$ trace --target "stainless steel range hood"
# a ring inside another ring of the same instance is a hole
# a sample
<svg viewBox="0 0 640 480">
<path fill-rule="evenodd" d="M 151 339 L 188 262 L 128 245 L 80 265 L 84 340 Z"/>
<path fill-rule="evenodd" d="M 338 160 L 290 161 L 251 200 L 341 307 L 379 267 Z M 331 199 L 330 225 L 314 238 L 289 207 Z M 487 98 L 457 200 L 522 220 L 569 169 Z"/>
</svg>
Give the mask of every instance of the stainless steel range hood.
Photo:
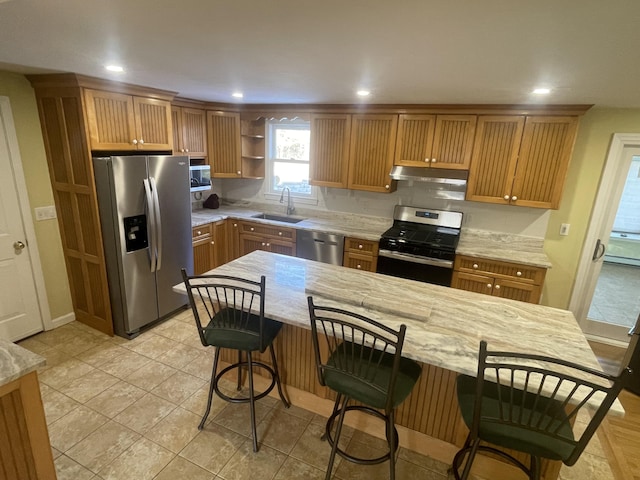
<svg viewBox="0 0 640 480">
<path fill-rule="evenodd" d="M 432 197 L 448 200 L 465 200 L 468 174 L 467 170 L 460 170 L 433 168 L 398 166 L 394 166 L 390 173 L 391 178 L 396 180 L 413 182 L 414 181 L 421 182 L 420 188 L 416 185 L 413 187 L 428 192 Z"/>
<path fill-rule="evenodd" d="M 450 185 L 458 187 L 466 187 L 468 175 L 468 171 L 464 170 L 460 170 L 433 168 L 398 166 L 394 166 L 390 173 L 390 177 L 396 180 L 419 181 Z"/>
</svg>

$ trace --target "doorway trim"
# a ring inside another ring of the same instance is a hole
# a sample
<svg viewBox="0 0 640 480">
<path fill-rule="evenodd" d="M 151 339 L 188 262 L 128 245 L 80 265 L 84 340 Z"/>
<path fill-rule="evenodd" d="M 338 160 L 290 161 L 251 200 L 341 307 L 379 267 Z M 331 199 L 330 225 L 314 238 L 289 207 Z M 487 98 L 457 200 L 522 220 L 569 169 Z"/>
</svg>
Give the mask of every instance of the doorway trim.
<svg viewBox="0 0 640 480">
<path fill-rule="evenodd" d="M 587 302 L 589 295 L 593 296 L 597 279 L 592 277 L 595 264 L 592 260 L 594 247 L 606 222 L 610 220 L 608 216 L 610 200 L 616 189 L 616 185 L 619 183 L 621 166 L 618 162 L 625 148 L 635 148 L 640 147 L 640 133 L 615 133 L 612 139 L 599 185 L 586 236 L 583 245 L 575 282 L 568 309 L 573 312 L 581 327 L 586 318 L 591 301 Z"/>
<path fill-rule="evenodd" d="M 0 114 L 6 127 L 6 140 L 9 153 L 9 159 L 13 172 L 13 179 L 15 183 L 25 236 L 28 243 L 31 262 L 31 269 L 36 291 L 38 306 L 44 331 L 49 330 L 55 326 L 52 320 L 48 300 L 46 294 L 46 290 L 39 251 L 27 192 L 27 188 L 20 153 L 10 101 L 7 96 L 0 96 Z"/>
</svg>

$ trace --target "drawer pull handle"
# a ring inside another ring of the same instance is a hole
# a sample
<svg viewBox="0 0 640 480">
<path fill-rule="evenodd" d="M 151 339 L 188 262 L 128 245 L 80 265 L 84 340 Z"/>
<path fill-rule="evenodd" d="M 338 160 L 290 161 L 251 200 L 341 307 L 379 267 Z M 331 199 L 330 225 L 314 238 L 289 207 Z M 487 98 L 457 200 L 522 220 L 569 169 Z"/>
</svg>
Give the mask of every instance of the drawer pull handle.
<svg viewBox="0 0 640 480">
<path fill-rule="evenodd" d="M 490 283 L 488 283 L 487 286 L 487 288 L 492 288 L 492 284 Z"/>
<path fill-rule="evenodd" d="M 250 231 L 254 231 L 254 227 L 250 227 Z"/>
<path fill-rule="evenodd" d="M 360 264 L 357 264 L 356 268 L 359 269 L 361 269 L 362 268 Z"/>
<path fill-rule="evenodd" d="M 215 245 L 215 241 L 211 241 L 211 245 Z"/>
<path fill-rule="evenodd" d="M 261 246 L 265 246 L 266 245 L 264 241 L 263 243 L 262 241 Z"/>
<path fill-rule="evenodd" d="M 495 289 L 498 290 L 500 289 L 500 285 L 495 285 Z"/>
<path fill-rule="evenodd" d="M 237 227 L 237 223 L 235 223 L 234 222 L 233 227 Z"/>
<path fill-rule="evenodd" d="M 502 198 L 505 198 L 503 199 L 507 201 L 511 198 L 510 197 L 509 195 L 506 195 Z"/>
<path fill-rule="evenodd" d="M 472 267 L 475 269 L 478 269 L 479 267 L 479 265 L 474 263 Z"/>
<path fill-rule="evenodd" d="M 385 189 L 389 190 L 390 189 L 390 185 L 386 184 L 388 185 L 385 185 Z"/>
<path fill-rule="evenodd" d="M 431 161 L 431 163 L 436 163 L 437 161 L 436 157 L 435 159 L 434 157 Z"/>
<path fill-rule="evenodd" d="M 361 244 L 359 244 L 358 247 L 359 249 L 363 249 L 363 245 Z"/>
<path fill-rule="evenodd" d="M 266 246 L 269 247 L 270 247 L 270 243 L 266 243 Z"/>
<path fill-rule="evenodd" d="M 521 271 L 517 271 L 516 273 L 516 277 L 517 275 L 518 277 L 522 276 L 522 272 Z"/>
<path fill-rule="evenodd" d="M 201 231 L 199 229 L 197 232 L 197 235 L 201 235 Z"/>
<path fill-rule="evenodd" d="M 237 175 L 241 175 L 241 171 L 237 171 Z"/>
<path fill-rule="evenodd" d="M 518 197 L 516 196 L 512 196 L 511 199 L 513 201 L 517 201 L 518 199 Z"/>
<path fill-rule="evenodd" d="M 144 144 L 144 140 L 142 139 L 140 139 L 139 142 L 142 146 Z"/>
<path fill-rule="evenodd" d="M 137 145 L 138 142 L 137 139 L 133 139 L 132 142 L 133 145 Z"/>
<path fill-rule="evenodd" d="M 282 232 L 278 232 L 278 235 L 281 236 L 284 234 Z"/>
</svg>

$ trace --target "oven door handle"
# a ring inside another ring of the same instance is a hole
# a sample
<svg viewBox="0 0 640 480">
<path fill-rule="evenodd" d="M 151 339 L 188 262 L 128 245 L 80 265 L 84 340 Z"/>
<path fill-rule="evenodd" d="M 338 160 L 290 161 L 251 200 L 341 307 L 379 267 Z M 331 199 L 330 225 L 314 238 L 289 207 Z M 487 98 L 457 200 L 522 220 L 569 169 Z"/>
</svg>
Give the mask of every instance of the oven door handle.
<svg viewBox="0 0 640 480">
<path fill-rule="evenodd" d="M 453 269 L 453 261 L 449 260 L 436 259 L 430 258 L 409 254 L 383 249 L 380 249 L 377 255 L 384 257 L 393 259 L 402 260 L 410 262 L 445 268 Z"/>
</svg>

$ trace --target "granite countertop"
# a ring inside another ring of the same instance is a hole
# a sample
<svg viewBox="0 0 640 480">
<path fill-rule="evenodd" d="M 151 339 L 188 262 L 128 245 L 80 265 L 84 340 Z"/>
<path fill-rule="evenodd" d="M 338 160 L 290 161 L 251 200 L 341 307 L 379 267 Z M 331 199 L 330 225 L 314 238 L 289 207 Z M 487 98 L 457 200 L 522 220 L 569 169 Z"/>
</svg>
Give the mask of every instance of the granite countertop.
<svg viewBox="0 0 640 480">
<path fill-rule="evenodd" d="M 259 280 L 261 274 L 267 276 L 266 306 L 265 315 L 276 320 L 310 329 L 306 299 L 307 295 L 313 295 L 318 304 L 337 306 L 355 311 L 397 329 L 402 322 L 408 326 L 403 356 L 460 373 L 476 376 L 479 341 L 485 339 L 493 350 L 522 351 L 566 359 L 601 371 L 601 367 L 571 312 L 554 308 L 485 295 L 367 272 L 260 251 L 256 251 L 215 269 L 215 273 Z M 176 292 L 186 293 L 184 284 L 174 286 Z M 623 412 L 622 406 L 618 402 L 611 409 L 618 413 Z"/>
<path fill-rule="evenodd" d="M 262 219 L 252 218 L 252 216 L 265 212 L 282 214 L 282 209 L 275 209 L 270 205 L 252 204 L 248 203 L 244 205 L 223 205 L 218 209 L 197 209 L 192 212 L 192 227 L 229 218 L 249 220 L 256 222 L 293 228 L 334 233 L 375 241 L 393 224 L 393 219 L 336 212 L 326 212 L 314 210 L 301 211 L 292 217 L 305 218 L 301 222 L 293 224 Z M 501 233 L 463 227 L 456 253 L 492 260 L 508 261 L 545 268 L 551 268 L 552 264 L 543 250 L 543 238 Z"/>
<path fill-rule="evenodd" d="M 2 340 L 0 340 L 0 386 L 4 385 L 23 376 L 46 364 L 45 358 L 13 343 Z"/>
</svg>

